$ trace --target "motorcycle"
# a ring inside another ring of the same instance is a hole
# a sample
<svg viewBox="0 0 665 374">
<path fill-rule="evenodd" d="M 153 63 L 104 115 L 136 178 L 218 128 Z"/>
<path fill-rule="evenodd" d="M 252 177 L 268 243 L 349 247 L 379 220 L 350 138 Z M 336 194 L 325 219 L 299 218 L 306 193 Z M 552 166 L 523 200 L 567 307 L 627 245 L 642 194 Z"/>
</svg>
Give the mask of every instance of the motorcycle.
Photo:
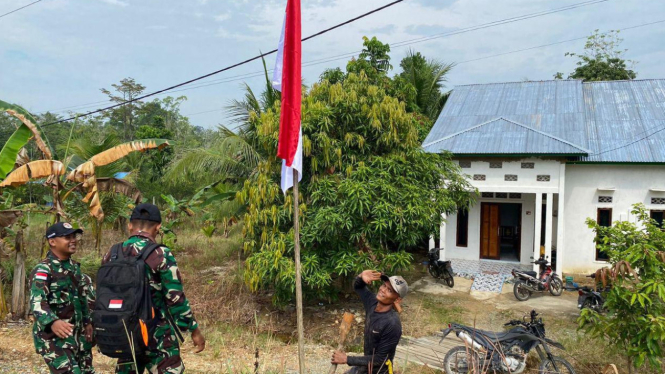
<svg viewBox="0 0 665 374">
<path fill-rule="evenodd" d="M 533 292 L 543 292 L 548 291 L 554 296 L 560 296 L 563 291 L 563 283 L 557 274 L 553 272 L 551 265 L 543 255 L 538 260 L 530 263 L 539 265 L 540 276 L 534 271 L 525 271 L 513 269 L 512 274 L 515 280 L 513 292 L 518 301 L 524 301 L 528 300 Z"/>
<path fill-rule="evenodd" d="M 578 309 L 590 309 L 594 310 L 599 313 L 602 313 L 604 310 L 604 298 L 600 292 L 590 287 L 584 286 L 578 289 Z M 586 277 L 595 279 L 595 274 L 592 274 Z"/>
<path fill-rule="evenodd" d="M 454 283 L 453 272 L 452 268 L 451 261 L 440 261 L 440 248 L 431 248 L 428 253 L 428 271 L 430 275 L 436 279 L 443 279 L 450 288 L 454 287 Z"/>
<path fill-rule="evenodd" d="M 514 327 L 505 332 L 484 331 L 458 324 L 450 324 L 448 328 L 443 331 L 443 339 L 453 331 L 466 345 L 452 348 L 446 355 L 443 362 L 443 366 L 446 374 L 502 373 L 520 374 L 526 369 L 528 353 L 535 348 L 540 358 L 539 374 L 551 373 L 566 374 L 575 374 L 575 371 L 570 363 L 563 358 L 553 355 L 549 347 L 550 346 L 565 350 L 561 344 L 545 337 L 545 328 L 542 318 L 535 318 L 539 315 L 533 309 L 530 314 L 530 321 L 526 321 L 526 316 L 521 320 L 513 320 L 503 325 Z"/>
</svg>

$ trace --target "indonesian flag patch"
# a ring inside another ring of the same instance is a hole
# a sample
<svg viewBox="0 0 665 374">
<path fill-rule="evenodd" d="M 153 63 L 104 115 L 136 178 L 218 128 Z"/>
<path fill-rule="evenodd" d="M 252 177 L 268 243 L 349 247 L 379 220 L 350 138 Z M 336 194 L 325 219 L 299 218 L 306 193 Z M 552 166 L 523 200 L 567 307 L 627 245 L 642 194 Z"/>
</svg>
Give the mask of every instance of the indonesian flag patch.
<svg viewBox="0 0 665 374">
<path fill-rule="evenodd" d="M 117 299 L 115 300 L 110 300 L 109 305 L 109 309 L 118 309 L 122 308 L 122 306 L 123 300 Z"/>
<path fill-rule="evenodd" d="M 41 280 L 47 280 L 48 276 L 48 273 L 41 272 L 37 272 L 35 276 L 36 279 Z"/>
</svg>

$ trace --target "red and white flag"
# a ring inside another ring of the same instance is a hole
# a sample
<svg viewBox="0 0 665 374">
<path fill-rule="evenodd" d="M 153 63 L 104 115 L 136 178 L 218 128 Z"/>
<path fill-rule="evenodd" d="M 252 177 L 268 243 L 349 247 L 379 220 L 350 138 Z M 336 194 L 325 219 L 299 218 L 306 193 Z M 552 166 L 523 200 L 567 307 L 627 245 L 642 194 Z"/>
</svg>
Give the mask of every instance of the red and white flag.
<svg viewBox="0 0 665 374">
<path fill-rule="evenodd" d="M 109 305 L 108 308 L 111 309 L 120 309 L 122 308 L 123 300 L 119 299 L 113 299 L 109 301 Z"/>
<path fill-rule="evenodd" d="M 47 280 L 48 276 L 48 273 L 42 272 L 38 272 L 35 274 L 35 278 L 39 280 Z"/>
<path fill-rule="evenodd" d="M 302 84 L 301 71 L 301 13 L 300 0 L 288 0 L 284 23 L 278 49 L 277 58 L 273 75 L 272 84 L 275 89 L 281 91 L 281 109 L 279 135 L 277 156 L 282 159 L 281 187 L 284 193 L 293 186 L 293 169 L 298 170 L 298 180 L 302 180 L 302 146 L 301 113 Z"/>
</svg>

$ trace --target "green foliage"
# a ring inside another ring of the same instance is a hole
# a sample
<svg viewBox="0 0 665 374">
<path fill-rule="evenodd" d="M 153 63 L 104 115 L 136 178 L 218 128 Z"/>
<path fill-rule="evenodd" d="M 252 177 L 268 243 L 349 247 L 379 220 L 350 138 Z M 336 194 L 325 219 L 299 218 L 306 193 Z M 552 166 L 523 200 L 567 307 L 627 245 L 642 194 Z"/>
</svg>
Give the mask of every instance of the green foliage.
<svg viewBox="0 0 665 374">
<path fill-rule="evenodd" d="M 445 156 L 424 153 L 420 148 L 417 120 L 406 111 L 405 103 L 389 95 L 362 71 L 358 75 L 351 73 L 340 83 L 332 84 L 327 80 L 315 84 L 303 100 L 302 128 L 303 132 L 304 172 L 301 188 L 301 225 L 303 284 L 309 296 L 334 297 L 334 281 L 337 277 L 353 275 L 366 268 L 374 268 L 391 273 L 408 267 L 412 259 L 405 249 L 414 247 L 439 227 L 442 212 L 454 212 L 458 206 L 467 206 L 470 201 L 469 186 L 455 165 Z M 281 162 L 275 158 L 279 124 L 279 113 L 276 107 L 252 119 L 257 129 L 262 154 L 266 154 L 266 160 L 259 163 L 257 172 L 248 179 L 238 196 L 249 206 L 245 219 L 245 250 L 249 254 L 245 278 L 252 290 L 274 288 L 274 302 L 284 302 L 291 299 L 295 285 L 293 253 L 292 208 L 292 194 L 282 195 L 279 186 Z"/>
<path fill-rule="evenodd" d="M 418 52 L 409 51 L 409 54 L 401 61 L 400 65 L 404 71 L 398 76 L 414 87 L 416 92 L 415 103 L 420 113 L 428 117 L 432 120 L 436 120 L 447 98 L 447 94 L 440 92 L 444 87 L 446 76 L 455 64 L 445 64 L 435 60 L 428 60 Z"/>
<path fill-rule="evenodd" d="M 661 367 L 665 337 L 665 234 L 649 216 L 643 204 L 635 204 L 631 213 L 637 218 L 637 223 L 618 221 L 610 227 L 600 227 L 596 221 L 588 219 L 587 223 L 597 234 L 600 249 L 606 253 L 613 268 L 612 288 L 605 295 L 605 308 L 609 311 L 604 315 L 588 309 L 583 310 L 578 320 L 580 327 L 595 337 L 605 341 L 619 353 L 625 355 L 637 369 L 648 363 L 654 368 Z"/>
<path fill-rule="evenodd" d="M 637 78 L 637 73 L 627 67 L 630 65 L 635 65 L 635 61 L 622 59 L 627 49 L 620 50 L 619 46 L 623 40 L 619 36 L 619 30 L 612 30 L 606 33 L 601 33 L 597 30 L 588 38 L 584 48 L 586 52 L 579 54 L 569 52 L 565 55 L 579 58 L 576 69 L 567 77 L 570 79 L 581 79 L 585 81 L 631 80 Z M 555 79 L 563 79 L 563 73 L 559 72 L 555 74 Z"/>
</svg>

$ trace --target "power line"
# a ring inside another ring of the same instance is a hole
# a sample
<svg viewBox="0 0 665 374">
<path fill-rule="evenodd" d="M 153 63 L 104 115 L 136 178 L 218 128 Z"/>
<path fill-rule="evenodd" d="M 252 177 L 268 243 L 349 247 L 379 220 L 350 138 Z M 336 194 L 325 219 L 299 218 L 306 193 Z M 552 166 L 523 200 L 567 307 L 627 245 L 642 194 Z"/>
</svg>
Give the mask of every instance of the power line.
<svg viewBox="0 0 665 374">
<path fill-rule="evenodd" d="M 449 33 L 437 34 L 426 37 L 395 43 L 397 47 L 400 47 L 447 36 L 454 35 L 523 20 L 595 4 L 610 1 L 608 0 L 592 0 L 563 7 L 509 18 L 466 28 Z M 214 83 L 215 81 L 206 82 L 197 86 L 188 87 L 178 91 L 172 91 L 173 89 L 178 88 L 245 64 L 276 52 L 276 50 L 272 50 L 244 61 L 194 79 L 127 101 L 80 115 L 84 117 L 104 111 L 168 91 L 175 92 L 204 87 L 220 83 L 226 83 L 235 80 L 236 77 L 225 78 L 222 82 Z M 360 19 L 401 2 L 404 0 L 398 0 L 378 8 L 354 18 L 304 38 L 302 41 L 308 40 Z M 354 52 L 319 60 L 315 60 L 302 66 L 308 66 L 333 61 L 337 59 L 347 58 L 359 52 Z M 43 125 L 47 126 L 68 121 L 76 118 L 75 116 Z M 254 73 L 245 74 L 246 78 L 254 77 L 254 74 L 263 75 L 263 71 Z"/>
<path fill-rule="evenodd" d="M 2 18 L 13 13 L 20 11 L 20 10 L 28 7 L 37 3 L 41 2 L 43 0 L 38 0 L 36 1 L 35 1 L 22 7 L 16 9 L 4 14 L 0 15 L 0 18 Z"/>
<path fill-rule="evenodd" d="M 150 97 L 166 91 L 168 91 L 206 78 L 248 63 L 271 54 L 277 52 L 277 48 L 273 50 L 256 56 L 218 70 L 173 86 L 157 91 L 120 103 L 93 111 L 80 116 L 76 116 L 53 122 L 43 126 L 47 126 L 69 121 L 80 117 L 84 117 L 111 109 Z M 397 0 L 392 2 L 336 25 L 318 32 L 301 40 L 306 41 L 358 20 L 397 4 L 405 0 Z"/>
</svg>

